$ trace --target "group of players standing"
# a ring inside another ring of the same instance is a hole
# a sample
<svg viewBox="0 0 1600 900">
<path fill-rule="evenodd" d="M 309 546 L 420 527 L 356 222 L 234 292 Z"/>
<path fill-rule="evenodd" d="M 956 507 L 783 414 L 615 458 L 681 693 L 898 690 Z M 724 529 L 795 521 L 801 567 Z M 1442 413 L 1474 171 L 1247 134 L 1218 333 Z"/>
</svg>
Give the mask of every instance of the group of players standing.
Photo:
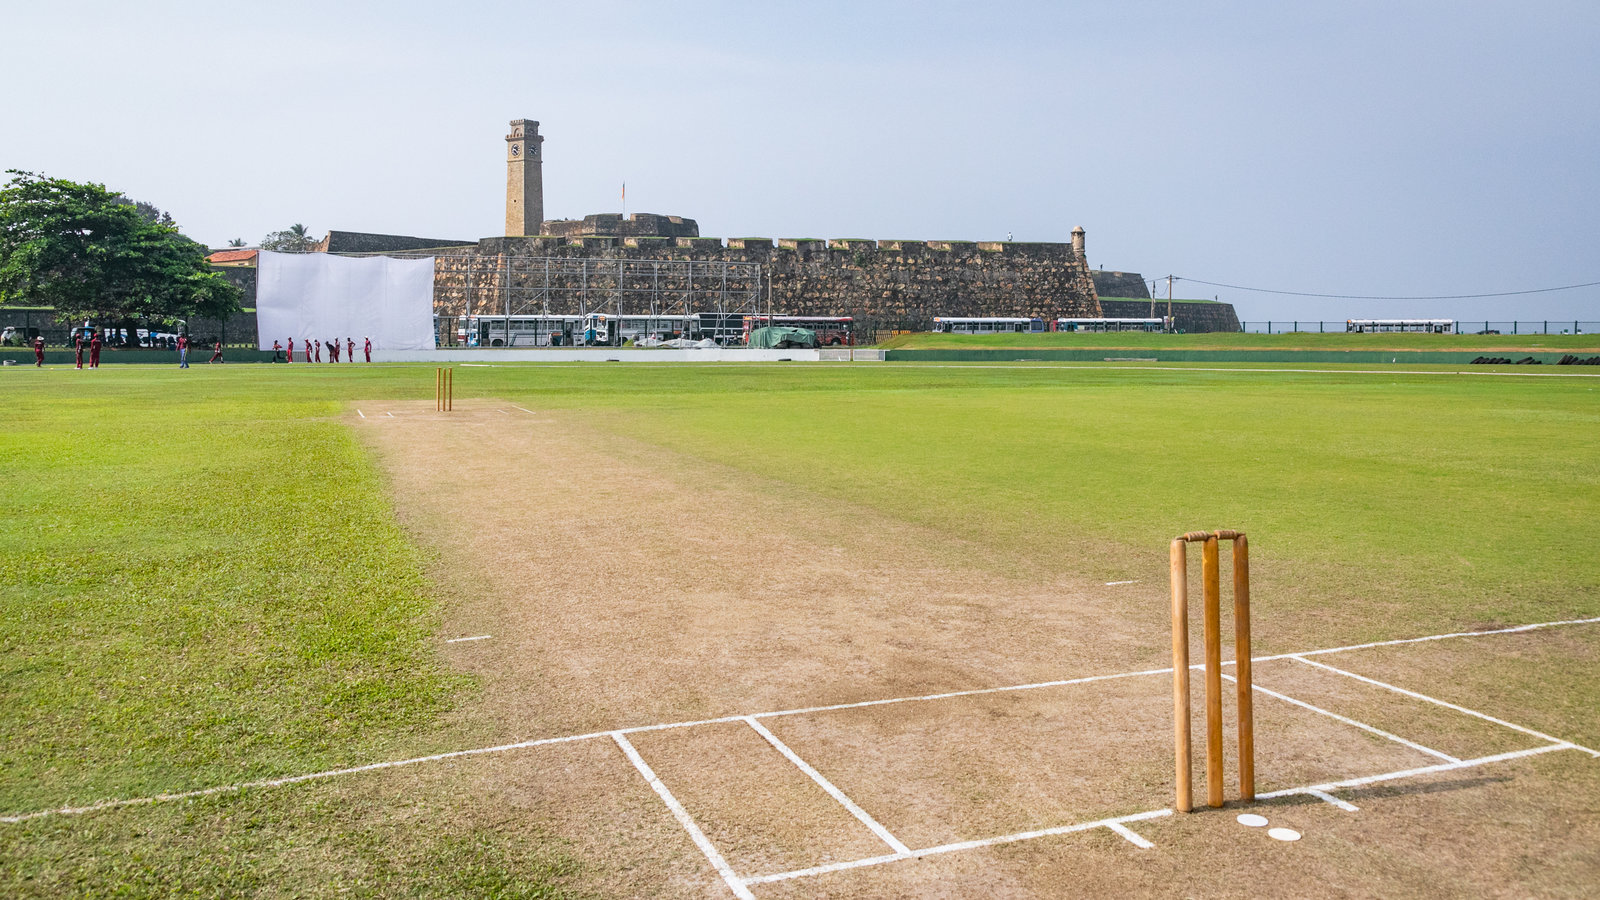
<svg viewBox="0 0 1600 900">
<path fill-rule="evenodd" d="M 74 334 L 75 367 L 80 370 L 85 368 L 85 351 L 88 351 L 88 368 L 95 369 L 99 367 L 101 353 L 104 343 L 101 332 L 97 330 L 85 332 L 80 330 Z M 188 368 L 187 355 L 189 341 L 186 335 L 180 335 L 176 340 L 176 348 L 179 352 L 179 364 L 181 368 Z M 42 336 L 35 336 L 33 347 L 37 367 L 43 367 L 45 359 L 45 342 Z M 215 344 L 210 362 L 222 362 L 223 344 L 219 339 Z"/>
<path fill-rule="evenodd" d="M 338 363 L 341 359 L 340 340 L 336 338 L 330 341 L 321 342 L 309 339 L 304 340 L 304 362 L 323 362 L 322 349 L 325 344 L 328 349 L 329 362 Z M 347 345 L 347 361 L 356 362 L 356 344 L 353 338 L 348 337 L 344 340 Z M 295 362 L 295 339 L 288 338 L 286 362 L 291 363 Z M 371 363 L 372 345 L 370 337 L 365 337 L 363 347 L 365 362 Z M 274 362 L 285 352 L 281 342 L 274 340 Z"/>
<path fill-rule="evenodd" d="M 101 333 L 97 330 L 86 333 L 78 332 L 74 338 L 76 369 L 85 368 L 84 354 L 88 351 L 88 368 L 98 368 L 103 344 Z M 322 342 L 306 339 L 304 343 L 304 362 L 323 362 L 322 350 L 324 343 L 328 349 L 330 363 L 340 363 L 341 351 L 339 339 Z M 187 355 L 190 341 L 186 335 L 180 335 L 176 340 L 180 368 L 188 368 Z M 36 336 L 33 345 L 37 367 L 43 367 L 45 358 L 45 343 L 42 336 Z M 356 344 L 353 338 L 345 338 L 348 362 L 356 362 Z M 223 362 L 223 344 L 219 339 L 215 344 L 210 363 Z M 372 341 L 368 336 L 364 339 L 363 350 L 365 361 L 371 363 Z M 289 337 L 286 358 L 287 363 L 294 363 L 295 340 Z M 274 362 L 285 353 L 281 342 L 274 340 Z"/>
</svg>

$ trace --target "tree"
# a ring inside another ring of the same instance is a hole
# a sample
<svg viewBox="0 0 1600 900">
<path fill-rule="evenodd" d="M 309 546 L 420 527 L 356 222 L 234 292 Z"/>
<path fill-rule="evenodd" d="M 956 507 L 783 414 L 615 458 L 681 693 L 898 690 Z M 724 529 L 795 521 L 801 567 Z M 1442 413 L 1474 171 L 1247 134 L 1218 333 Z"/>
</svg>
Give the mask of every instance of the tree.
<svg viewBox="0 0 1600 900">
<path fill-rule="evenodd" d="M 147 203 L 145 211 L 99 184 L 83 184 L 10 169 L 12 179 L 0 192 L 0 304 L 24 304 L 54 307 L 60 319 L 126 323 L 131 338 L 138 322 L 163 323 L 194 317 L 224 319 L 238 311 L 241 291 L 208 266 L 204 247 L 181 234 L 168 216 Z"/>
<path fill-rule="evenodd" d="M 246 246 L 245 239 L 237 237 L 228 241 L 227 246 L 234 248 L 242 248 Z"/>
<path fill-rule="evenodd" d="M 262 250 L 289 252 L 309 252 L 318 242 L 310 233 L 307 227 L 302 224 L 296 223 L 286 230 L 269 233 L 263 240 L 261 246 Z"/>
</svg>

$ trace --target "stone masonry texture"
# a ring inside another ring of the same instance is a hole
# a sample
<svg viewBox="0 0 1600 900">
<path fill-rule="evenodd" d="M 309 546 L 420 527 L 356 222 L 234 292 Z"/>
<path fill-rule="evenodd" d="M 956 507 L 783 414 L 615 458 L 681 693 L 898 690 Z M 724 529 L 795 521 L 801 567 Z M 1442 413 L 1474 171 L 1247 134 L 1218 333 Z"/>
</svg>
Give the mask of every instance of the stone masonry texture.
<svg viewBox="0 0 1600 900">
<path fill-rule="evenodd" d="M 935 316 L 1094 317 L 1102 313 L 1088 265 L 1067 243 L 836 240 L 744 238 L 723 242 L 714 238 L 506 237 L 483 239 L 473 248 L 443 248 L 437 251 L 435 301 L 438 315 L 495 311 L 494 297 L 504 286 L 492 273 L 506 270 L 508 258 L 561 258 L 745 262 L 760 263 L 772 310 L 779 315 L 855 316 L 859 328 L 929 330 Z M 572 314 L 581 310 L 550 308 L 551 314 Z M 476 273 L 469 284 L 468 269 Z"/>
</svg>

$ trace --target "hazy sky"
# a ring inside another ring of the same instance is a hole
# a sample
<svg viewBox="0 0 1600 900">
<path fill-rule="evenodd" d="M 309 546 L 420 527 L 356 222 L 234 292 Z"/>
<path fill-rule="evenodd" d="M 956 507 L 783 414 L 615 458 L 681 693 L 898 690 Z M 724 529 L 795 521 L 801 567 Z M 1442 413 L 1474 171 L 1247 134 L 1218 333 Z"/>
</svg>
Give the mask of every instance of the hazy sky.
<svg viewBox="0 0 1600 900">
<path fill-rule="evenodd" d="M 1449 295 L 1533 289 L 1600 280 L 1600 2 L 1501 2 L 1175 3 L 466 3 L 11 3 L 0 4 L 0 166 L 101 183 L 169 210 L 189 235 L 212 245 L 303 223 L 319 235 L 330 228 L 473 239 L 503 231 L 504 136 L 513 117 L 542 122 L 547 217 L 620 211 L 619 185 L 626 179 L 629 209 L 695 217 L 703 235 L 1067 241 L 1074 224 L 1087 229 L 1090 265 L 1255 287 L 1352 295 Z M 1179 281 L 1177 296 L 1222 296 L 1248 320 L 1395 315 L 1600 320 L 1600 288 L 1487 300 L 1369 301 L 1296 298 L 1212 287 Z"/>
</svg>

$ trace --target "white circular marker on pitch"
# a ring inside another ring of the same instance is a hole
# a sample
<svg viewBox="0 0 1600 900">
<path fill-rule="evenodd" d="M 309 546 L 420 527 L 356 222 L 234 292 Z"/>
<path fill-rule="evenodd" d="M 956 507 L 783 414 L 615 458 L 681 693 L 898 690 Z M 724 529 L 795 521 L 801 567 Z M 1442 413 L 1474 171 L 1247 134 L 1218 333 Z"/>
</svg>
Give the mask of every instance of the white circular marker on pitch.
<svg viewBox="0 0 1600 900">
<path fill-rule="evenodd" d="M 1253 828 L 1266 826 L 1269 820 L 1264 816 L 1256 814 L 1246 813 L 1237 816 L 1237 820 L 1240 824 Z"/>
<path fill-rule="evenodd" d="M 1269 837 L 1281 841 L 1290 842 L 1297 841 L 1302 837 L 1299 832 L 1292 829 L 1279 827 L 1270 829 L 1268 832 Z"/>
</svg>

